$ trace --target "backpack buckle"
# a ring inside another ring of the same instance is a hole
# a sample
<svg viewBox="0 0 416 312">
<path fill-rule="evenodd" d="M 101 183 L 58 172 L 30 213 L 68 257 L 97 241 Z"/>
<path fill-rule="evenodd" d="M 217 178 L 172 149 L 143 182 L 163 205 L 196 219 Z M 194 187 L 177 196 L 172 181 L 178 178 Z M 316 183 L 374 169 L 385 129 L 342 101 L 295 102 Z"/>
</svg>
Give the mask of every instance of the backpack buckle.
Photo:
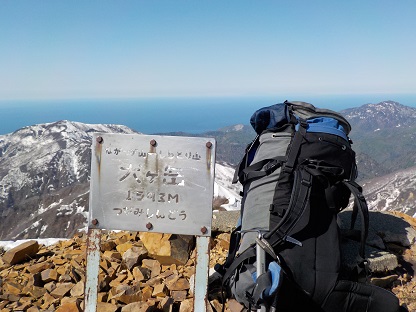
<svg viewBox="0 0 416 312">
<path fill-rule="evenodd" d="M 254 309 L 259 309 L 260 307 L 258 303 L 257 303 L 252 295 L 249 291 L 246 291 L 245 295 L 248 302 L 249 303 L 250 311 L 252 311 L 251 308 L 252 307 L 256 308 Z"/>
<path fill-rule="evenodd" d="M 307 187 L 310 187 L 312 183 L 310 181 L 303 179 L 301 180 L 301 184 Z"/>
<path fill-rule="evenodd" d="M 283 169 L 285 173 L 291 174 L 293 171 L 294 167 L 291 166 L 286 163 L 286 164 Z"/>
<path fill-rule="evenodd" d="M 281 164 L 282 163 L 277 160 L 273 160 L 265 165 L 264 169 L 267 175 L 269 175 L 273 172 L 278 168 L 279 168 Z"/>
<path fill-rule="evenodd" d="M 303 119 L 299 119 L 298 122 L 299 126 L 306 129 L 307 127 L 308 129 L 308 123 L 304 120 Z"/>
</svg>

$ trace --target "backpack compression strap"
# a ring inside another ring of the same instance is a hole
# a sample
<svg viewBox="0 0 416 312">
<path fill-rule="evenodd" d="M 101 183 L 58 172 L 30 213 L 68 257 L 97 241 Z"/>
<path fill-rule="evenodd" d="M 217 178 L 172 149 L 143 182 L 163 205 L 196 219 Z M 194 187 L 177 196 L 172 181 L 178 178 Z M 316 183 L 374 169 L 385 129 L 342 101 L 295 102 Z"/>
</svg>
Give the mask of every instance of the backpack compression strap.
<svg viewBox="0 0 416 312">
<path fill-rule="evenodd" d="M 260 142 L 259 141 L 259 135 L 257 135 L 255 139 L 249 144 L 247 145 L 244 156 L 243 157 L 237 166 L 235 172 L 234 177 L 232 181 L 233 184 L 237 183 L 241 174 L 245 168 L 246 168 L 250 165 L 258 146 L 259 146 Z"/>
<path fill-rule="evenodd" d="M 362 193 L 362 189 L 356 182 L 347 180 L 342 183 L 346 185 L 354 196 L 354 205 L 352 214 L 351 219 L 351 229 L 355 228 L 354 227 L 358 212 L 360 213 L 361 221 L 361 240 L 360 245 L 359 256 L 357 260 L 356 275 L 357 275 L 356 279 L 360 281 L 362 280 L 366 281 L 368 273 L 367 262 L 365 254 L 365 246 L 368 234 L 369 222 L 369 213 L 367 204 L 365 199 Z"/>
<path fill-rule="evenodd" d="M 307 169 L 302 166 L 294 172 L 294 184 L 292 194 L 291 203 L 288 208 L 281 221 L 272 229 L 263 236 L 273 247 L 285 241 L 289 241 L 296 244 L 301 245 L 301 243 L 288 236 L 288 234 L 296 224 L 304 213 L 308 199 L 309 199 L 313 176 Z"/>
<path fill-rule="evenodd" d="M 241 171 L 238 175 L 238 179 L 242 185 L 253 179 L 257 179 L 269 175 L 275 171 L 276 169 L 280 168 L 285 161 L 285 156 L 279 156 L 274 158 L 269 159 L 265 159 L 247 167 Z"/>
<path fill-rule="evenodd" d="M 361 221 L 361 239 L 360 256 L 365 259 L 365 243 L 368 235 L 369 221 L 369 213 L 365 198 L 363 196 L 361 187 L 357 183 L 350 181 L 343 181 L 344 185 L 346 185 L 354 196 L 354 206 L 351 219 L 351 225 L 350 229 L 353 229 L 354 227 L 358 212 L 360 212 Z"/>
<path fill-rule="evenodd" d="M 272 202 L 269 208 L 272 214 L 282 217 L 287 213 L 287 210 L 290 205 L 289 199 L 292 197 L 292 186 L 293 172 L 299 164 L 297 162 L 303 141 L 306 134 L 307 123 L 301 119 L 298 120 L 289 109 L 291 117 L 290 123 L 294 125 L 298 124 L 299 128 L 295 132 L 288 149 L 285 158 L 286 160 L 281 170 L 281 172 L 278 178 Z M 272 220 L 271 225 L 273 228 L 273 220 Z"/>
<path fill-rule="evenodd" d="M 223 285 L 225 285 L 228 281 L 237 268 L 246 260 L 248 259 L 256 256 L 256 252 L 255 245 L 251 246 L 244 251 L 231 261 L 229 262 L 229 266 L 227 267 L 222 267 L 223 271 L 218 273 L 223 273 L 222 280 Z"/>
<path fill-rule="evenodd" d="M 298 132 L 297 130 L 290 145 L 290 148 L 287 155 L 286 162 L 283 168 L 284 171 L 290 174 L 292 173 L 296 165 L 296 164 L 302 143 L 307 131 L 306 130 L 308 125 L 307 125 L 306 121 L 305 121 L 301 119 L 297 120 L 292 114 L 291 121 L 294 124 L 298 124 L 299 126 Z"/>
<path fill-rule="evenodd" d="M 310 196 L 312 181 L 314 177 L 318 179 L 324 184 L 326 196 L 328 197 L 329 193 L 331 193 L 331 186 L 326 182 L 327 174 L 336 175 L 340 173 L 339 168 L 330 166 L 323 166 L 314 162 L 310 163 L 301 164 L 294 173 L 294 180 L 292 194 L 288 208 L 284 214 L 282 220 L 270 231 L 264 235 L 264 238 L 268 240 L 270 244 L 274 247 L 284 241 L 288 241 L 299 245 L 300 243 L 287 235 L 291 231 L 303 214 Z M 330 201 L 331 197 L 326 199 Z M 271 206 L 275 206 L 274 202 Z M 280 200 L 277 197 L 276 200 Z"/>
<path fill-rule="evenodd" d="M 233 230 L 230 237 L 230 241 L 229 252 L 227 256 L 226 261 L 221 265 L 217 263 L 214 268 L 217 272 L 223 276 L 234 261 L 236 257 L 237 252 L 239 243 L 241 239 L 241 225 L 240 225 L 235 229 Z M 224 277 L 223 280 L 225 280 Z"/>
</svg>

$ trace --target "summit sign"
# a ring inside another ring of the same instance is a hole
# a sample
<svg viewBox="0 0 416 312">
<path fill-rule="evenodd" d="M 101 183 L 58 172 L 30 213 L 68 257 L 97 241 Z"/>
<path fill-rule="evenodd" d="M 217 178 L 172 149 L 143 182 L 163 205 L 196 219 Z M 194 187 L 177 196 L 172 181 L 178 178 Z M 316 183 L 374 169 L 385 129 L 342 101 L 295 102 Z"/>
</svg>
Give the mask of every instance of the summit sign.
<svg viewBox="0 0 416 312">
<path fill-rule="evenodd" d="M 159 136 L 132 134 L 118 134 L 98 133 L 93 136 L 91 167 L 90 196 L 90 228 L 114 230 L 143 231 L 151 231 L 165 233 L 210 236 L 211 232 L 213 185 L 214 181 L 215 147 L 215 138 L 202 138 Z"/>
</svg>

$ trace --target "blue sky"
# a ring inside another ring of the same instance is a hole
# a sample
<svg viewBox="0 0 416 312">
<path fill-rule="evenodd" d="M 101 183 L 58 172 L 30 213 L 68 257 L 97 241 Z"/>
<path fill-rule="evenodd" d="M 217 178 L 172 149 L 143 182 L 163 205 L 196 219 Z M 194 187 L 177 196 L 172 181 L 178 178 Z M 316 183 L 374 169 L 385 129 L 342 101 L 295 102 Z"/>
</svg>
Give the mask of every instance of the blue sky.
<svg viewBox="0 0 416 312">
<path fill-rule="evenodd" d="M 268 96 L 284 92 L 288 93 L 321 95 L 332 94 L 363 94 L 416 93 L 416 36 L 416 0 L 389 1 L 309 1 L 290 0 L 260 1 L 180 1 L 76 1 L 34 1 L 4 0 L 0 3 L 0 100 L 23 99 L 120 98 L 202 96 Z"/>
</svg>

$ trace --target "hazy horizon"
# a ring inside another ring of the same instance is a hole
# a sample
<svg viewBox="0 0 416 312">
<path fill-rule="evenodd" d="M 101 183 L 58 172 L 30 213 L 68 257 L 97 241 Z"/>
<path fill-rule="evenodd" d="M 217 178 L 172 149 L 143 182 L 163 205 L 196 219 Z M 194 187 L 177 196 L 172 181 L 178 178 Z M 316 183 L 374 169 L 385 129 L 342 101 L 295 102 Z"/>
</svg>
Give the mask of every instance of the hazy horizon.
<svg viewBox="0 0 416 312">
<path fill-rule="evenodd" d="M 206 97 L 168 98 L 114 99 L 40 100 L 16 100 L 0 101 L 0 113 L 3 121 L 0 125 L 0 135 L 13 132 L 23 127 L 38 124 L 67 120 L 92 124 L 100 123 L 125 125 L 137 131 L 149 134 L 154 133 L 179 132 L 200 133 L 238 124 L 249 124 L 249 120 L 253 112 L 262 107 L 268 106 L 288 100 L 299 100 L 309 102 L 317 107 L 331 109 L 337 111 L 370 103 L 377 103 L 387 100 L 392 100 L 408 106 L 416 107 L 416 94 L 404 95 L 367 95 L 299 96 L 289 95 L 249 97 Z"/>
</svg>

